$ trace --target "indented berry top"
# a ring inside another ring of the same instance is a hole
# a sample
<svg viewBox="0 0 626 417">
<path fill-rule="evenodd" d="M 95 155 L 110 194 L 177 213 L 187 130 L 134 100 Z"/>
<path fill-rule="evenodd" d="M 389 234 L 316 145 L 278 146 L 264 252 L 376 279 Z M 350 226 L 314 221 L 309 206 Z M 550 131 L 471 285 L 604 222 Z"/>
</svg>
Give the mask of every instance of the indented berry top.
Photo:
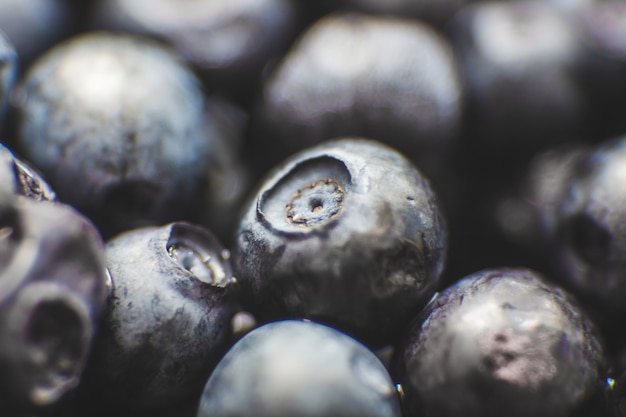
<svg viewBox="0 0 626 417">
<path fill-rule="evenodd" d="M 446 228 L 437 201 L 428 182 L 411 162 L 394 150 L 377 142 L 361 139 L 343 139 L 326 143 L 294 155 L 279 166 L 267 178 L 248 207 L 239 225 L 234 255 L 238 276 L 247 296 L 249 306 L 262 317 L 310 317 L 331 322 L 369 340 L 388 338 L 404 325 L 410 314 L 420 308 L 431 296 L 443 267 L 446 248 Z"/>
</svg>

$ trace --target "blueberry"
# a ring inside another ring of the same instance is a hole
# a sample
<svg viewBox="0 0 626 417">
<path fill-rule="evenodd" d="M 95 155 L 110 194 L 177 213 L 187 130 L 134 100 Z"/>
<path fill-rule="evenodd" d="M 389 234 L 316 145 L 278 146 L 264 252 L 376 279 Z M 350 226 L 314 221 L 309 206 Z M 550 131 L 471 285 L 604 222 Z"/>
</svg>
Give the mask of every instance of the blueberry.
<svg viewBox="0 0 626 417">
<path fill-rule="evenodd" d="M 468 128 L 477 140 L 475 144 L 485 151 L 509 155 L 514 159 L 519 159 L 522 154 L 530 154 L 543 147 L 576 138 L 584 124 L 585 111 L 584 98 L 574 75 L 578 67 L 579 46 L 576 28 L 563 12 L 548 2 L 532 1 L 520 1 L 502 2 L 491 1 L 477 3 L 465 8 L 451 20 L 448 28 L 460 60 L 467 89 L 469 115 Z"/>
<path fill-rule="evenodd" d="M 182 3 L 174 0 L 114 0 L 100 3 L 94 12 L 95 27 L 113 30 L 120 30 L 149 35 L 166 41 L 174 47 L 205 76 L 204 80 L 207 84 L 228 94 L 238 91 L 245 93 L 254 85 L 251 81 L 260 79 L 261 71 L 270 59 L 287 47 L 296 28 L 296 8 L 291 0 L 259 0 L 252 2 L 244 0 L 231 0 L 226 3 L 219 0 L 207 0 Z"/>
<path fill-rule="evenodd" d="M 92 357 L 86 371 L 81 398 L 95 409 L 102 408 L 140 410 L 155 410 L 199 394 L 210 371 L 226 348 L 231 336 L 230 323 L 237 307 L 234 280 L 228 259 L 229 255 L 206 229 L 187 223 L 176 222 L 160 227 L 148 227 L 126 232 L 109 241 L 106 246 L 107 262 L 113 285 L 109 305 L 94 346 Z"/>
<path fill-rule="evenodd" d="M 227 140 L 212 114 L 205 114 L 205 103 L 198 81 L 187 67 L 168 49 L 150 41 L 122 35 L 97 33 L 82 35 L 59 45 L 39 60 L 29 73 L 20 89 L 21 103 L 21 121 L 19 133 L 19 147 L 26 158 L 48 178 L 62 200 L 72 204 L 92 218 L 107 236 L 136 227 L 192 218 L 199 209 L 201 197 L 216 168 L 217 150 L 229 150 L 219 142 Z"/>
<path fill-rule="evenodd" d="M 264 157 L 274 163 L 294 152 L 332 138 L 347 136 L 358 136 L 372 138 L 393 146 L 417 161 L 420 167 L 436 166 L 435 158 L 440 158 L 460 130 L 462 107 L 462 92 L 459 75 L 451 46 L 441 35 L 428 25 L 414 20 L 386 17 L 377 17 L 354 13 L 337 13 L 320 19 L 305 32 L 265 82 L 262 98 L 255 112 L 254 145 L 261 152 L 270 148 L 273 152 Z"/>
<path fill-rule="evenodd" d="M 109 289 L 109 279 L 106 273 L 103 241 L 92 224 L 68 205 L 17 196 L 8 204 L 5 198 L 0 217 L 0 368 L 0 414 L 12 410 L 21 416 L 20 411 L 41 410 L 54 404 L 77 386 L 86 363 L 99 319 L 104 309 Z"/>
<path fill-rule="evenodd" d="M 410 316 L 432 296 L 442 269 L 446 250 L 446 228 L 436 198 L 427 181 L 407 159 L 394 150 L 378 142 L 361 139 L 343 139 L 325 143 L 292 156 L 271 173 L 248 205 L 237 232 L 234 259 L 242 288 L 247 294 L 248 308 L 262 319 L 282 317 L 307 317 L 329 322 L 372 343 L 387 343 L 406 323 Z"/>
<path fill-rule="evenodd" d="M 395 388 L 385 368 L 371 351 L 353 339 L 334 329 L 312 322 L 289 320 L 267 324 L 254 330 L 234 345 L 220 362 L 206 384 L 197 417 L 246 416 L 271 417 L 294 416 L 318 417 L 369 416 L 401 416 L 400 408 Z"/>
<path fill-rule="evenodd" d="M 446 416 L 557 416 L 592 415 L 596 407 L 601 407 L 605 361 L 602 344 L 593 325 L 570 296 L 557 287 L 546 284 L 538 273 L 525 269 L 491 269 L 473 274 L 444 290 L 420 315 L 410 328 L 407 339 L 399 349 L 397 368 L 408 406 L 427 415 Z"/>
<path fill-rule="evenodd" d="M 0 187 L 3 191 L 11 194 L 27 196 L 37 200 L 56 201 L 56 195 L 48 183 L 44 180 L 42 176 L 28 164 L 15 156 L 11 150 L 0 143 Z"/>
<path fill-rule="evenodd" d="M 626 155 L 626 138 L 618 137 L 599 146 L 582 157 L 573 169 L 572 177 L 567 184 L 567 188 L 559 202 L 556 218 L 555 232 L 559 251 L 558 258 L 565 277 L 575 291 L 587 299 L 594 299 L 599 303 L 598 307 L 607 313 L 626 313 L 622 300 L 626 292 L 626 282 L 623 278 L 626 255 L 626 234 L 623 227 L 626 216 L 625 194 L 622 185 Z"/>
<path fill-rule="evenodd" d="M 524 187 L 524 198 L 535 207 L 541 218 L 544 237 L 550 236 L 554 231 L 558 207 L 564 195 L 567 191 L 567 187 L 578 163 L 585 156 L 589 149 L 587 145 L 580 143 L 569 143 L 569 144 L 549 149 L 534 156 L 529 165 L 526 175 Z"/>
</svg>

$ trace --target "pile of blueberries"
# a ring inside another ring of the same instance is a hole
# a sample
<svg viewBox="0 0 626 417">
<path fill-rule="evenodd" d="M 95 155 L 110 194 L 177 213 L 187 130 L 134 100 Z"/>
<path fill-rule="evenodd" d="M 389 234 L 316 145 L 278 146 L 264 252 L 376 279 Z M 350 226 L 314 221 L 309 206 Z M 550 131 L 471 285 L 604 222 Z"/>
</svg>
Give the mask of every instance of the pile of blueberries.
<svg viewBox="0 0 626 417">
<path fill-rule="evenodd" d="M 0 0 L 0 417 L 353 417 L 626 417 L 626 113 L 626 0 Z"/>
</svg>

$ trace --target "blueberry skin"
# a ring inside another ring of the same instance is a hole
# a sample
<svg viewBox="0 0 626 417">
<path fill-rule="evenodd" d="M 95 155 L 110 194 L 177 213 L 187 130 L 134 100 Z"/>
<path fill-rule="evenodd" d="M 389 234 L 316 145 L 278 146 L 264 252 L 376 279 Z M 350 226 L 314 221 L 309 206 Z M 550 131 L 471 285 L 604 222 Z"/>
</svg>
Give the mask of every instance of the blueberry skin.
<svg viewBox="0 0 626 417">
<path fill-rule="evenodd" d="M 557 147 L 548 149 L 536 155 L 530 162 L 524 179 L 523 196 L 526 201 L 533 205 L 541 220 L 541 227 L 544 238 L 549 238 L 553 236 L 556 225 L 556 215 L 563 197 L 568 191 L 568 186 L 577 166 L 590 150 L 588 145 L 581 143 L 571 143 Z"/>
<path fill-rule="evenodd" d="M 205 114 L 205 103 L 198 81 L 176 54 L 156 43 L 135 37 L 102 33 L 91 33 L 79 36 L 59 45 L 39 60 L 29 73 L 20 88 L 21 104 L 20 110 L 19 149 L 49 180 L 63 201 L 70 203 L 91 217 L 107 237 L 140 226 L 159 224 L 192 217 L 199 206 L 204 187 L 214 173 L 217 143 L 226 140 L 211 114 Z"/>
<path fill-rule="evenodd" d="M 110 300 L 82 386 L 81 400 L 95 409 L 104 408 L 141 411 L 156 410 L 199 394 L 212 368 L 226 349 L 231 337 L 230 320 L 235 313 L 237 299 L 228 254 L 206 229 L 185 222 L 178 222 L 159 227 L 148 227 L 126 232 L 107 242 L 106 248 L 107 262 L 113 285 Z"/>
<path fill-rule="evenodd" d="M 248 308 L 261 319 L 285 317 L 307 317 L 330 323 L 372 343 L 387 343 L 407 322 L 410 316 L 432 296 L 442 269 L 446 250 L 447 232 L 436 198 L 427 181 L 407 159 L 393 149 L 375 141 L 349 138 L 324 143 L 295 155 L 276 168 L 265 180 L 248 206 L 236 232 L 236 242 L 233 252 L 237 275 L 247 298 Z"/>
<path fill-rule="evenodd" d="M 588 416 L 601 407 L 605 361 L 602 344 L 594 326 L 571 297 L 557 287 L 545 283 L 540 275 L 528 269 L 491 269 L 472 274 L 443 291 L 417 318 L 408 331 L 406 341 L 400 346 L 395 368 L 402 385 L 408 407 L 417 415 L 440 416 Z"/>
<path fill-rule="evenodd" d="M 427 24 L 414 20 L 369 15 L 354 12 L 332 14 L 317 21 L 304 33 L 265 81 L 262 97 L 254 113 L 254 141 L 260 152 L 270 148 L 273 152 L 265 157 L 268 161 L 276 163 L 292 153 L 326 140 L 346 136 L 362 136 L 382 141 L 415 159 L 421 168 L 445 152 L 461 128 L 463 92 L 457 65 L 451 46 L 447 40 Z"/>
<path fill-rule="evenodd" d="M 558 209 L 555 215 L 556 223 L 555 237 L 558 245 L 558 261 L 565 277 L 573 289 L 583 297 L 597 301 L 599 309 L 608 313 L 613 312 L 622 315 L 626 312 L 623 299 L 626 294 L 626 282 L 623 278 L 625 270 L 626 248 L 626 236 L 623 225 L 626 220 L 626 194 L 623 190 L 623 167 L 626 160 L 626 137 L 617 137 L 598 146 L 584 156 L 573 169 L 572 177 L 567 185 L 567 189 L 559 203 Z"/>
<path fill-rule="evenodd" d="M 0 143 L 0 189 L 5 193 L 25 196 L 42 201 L 56 201 L 56 194 L 40 174 L 29 165 L 16 156 L 9 148 Z"/>
<path fill-rule="evenodd" d="M 475 137 L 476 143 L 487 152 L 509 155 L 519 160 L 521 154 L 531 154 L 539 149 L 578 137 L 586 117 L 583 95 L 576 78 L 580 48 L 577 28 L 562 10 L 549 2 L 533 1 L 518 1 L 504 2 L 488 1 L 476 3 L 464 8 L 451 20 L 447 29 L 457 52 L 467 90 L 468 110 L 468 133 Z"/>
<path fill-rule="evenodd" d="M 305 417 L 391 416 L 401 417 L 400 407 L 395 387 L 386 369 L 374 354 L 355 340 L 336 330 L 314 322 L 287 320 L 267 324 L 252 331 L 234 345 L 220 362 L 206 383 L 197 417 L 245 416 L 274 417 L 300 416 Z"/>
</svg>

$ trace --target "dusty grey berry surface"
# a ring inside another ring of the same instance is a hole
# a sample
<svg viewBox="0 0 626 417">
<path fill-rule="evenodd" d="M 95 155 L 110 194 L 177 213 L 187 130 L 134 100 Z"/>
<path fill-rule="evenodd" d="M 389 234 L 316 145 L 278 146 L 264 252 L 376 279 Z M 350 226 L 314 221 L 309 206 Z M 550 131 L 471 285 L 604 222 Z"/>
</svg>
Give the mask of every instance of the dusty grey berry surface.
<svg viewBox="0 0 626 417">
<path fill-rule="evenodd" d="M 371 351 L 357 341 L 334 329 L 312 322 L 289 320 L 267 324 L 252 331 L 235 344 L 220 362 L 206 384 L 199 407 L 198 417 L 236 417 L 240 416 L 275 417 L 300 416 L 305 417 L 401 417 L 400 406 L 395 387 L 384 366 Z"/>
<path fill-rule="evenodd" d="M 526 269 L 491 269 L 472 274 L 443 291 L 420 315 L 408 332 L 407 340 L 400 347 L 396 363 L 398 376 L 403 387 L 407 404 L 414 415 L 443 416 L 590 416 L 600 408 L 606 360 L 601 341 L 594 326 L 571 297 L 558 288 L 545 283 L 537 273 Z"/>
<path fill-rule="evenodd" d="M 112 290 L 109 302 L 87 371 L 82 395 L 84 403 L 96 409 L 157 410 L 199 394 L 211 370 L 230 342 L 232 317 L 235 313 L 236 303 L 228 254 L 206 229 L 186 223 L 177 222 L 163 226 L 137 229 L 118 236 L 107 243 L 107 263 L 112 281 Z"/>
<path fill-rule="evenodd" d="M 343 139 L 322 144 L 292 156 L 270 173 L 248 205 L 237 231 L 234 252 L 236 271 L 250 309 L 262 319 L 281 317 L 308 317 L 328 322 L 372 343 L 387 343 L 429 299 L 435 290 L 445 257 L 447 238 L 445 223 L 441 215 L 437 200 L 428 182 L 411 162 L 393 149 L 374 141 L 359 139 Z"/>
<path fill-rule="evenodd" d="M 62 200 L 72 204 L 92 217 L 108 237 L 124 230 L 149 224 L 161 224 L 190 216 L 201 200 L 202 189 L 210 177 L 215 143 L 221 140 L 220 131 L 205 112 L 205 103 L 198 80 L 177 55 L 160 44 L 122 34 L 87 33 L 60 44 L 37 61 L 22 83 L 19 95 L 21 120 L 18 140 L 20 150 L 48 179 Z"/>
</svg>

